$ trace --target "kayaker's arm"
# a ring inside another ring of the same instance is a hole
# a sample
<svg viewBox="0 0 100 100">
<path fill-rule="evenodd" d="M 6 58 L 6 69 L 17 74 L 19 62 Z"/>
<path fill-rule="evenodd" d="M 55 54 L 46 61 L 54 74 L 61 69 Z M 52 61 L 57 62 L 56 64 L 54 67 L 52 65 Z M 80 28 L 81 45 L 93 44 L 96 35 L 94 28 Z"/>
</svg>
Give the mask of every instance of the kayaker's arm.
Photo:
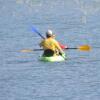
<svg viewBox="0 0 100 100">
<path fill-rule="evenodd" d="M 64 53 L 64 52 L 58 42 L 55 40 L 55 45 L 58 50 L 61 54 Z"/>
<path fill-rule="evenodd" d="M 39 45 L 41 48 L 44 44 L 44 40 L 46 39 L 43 39 L 39 44 Z"/>
<path fill-rule="evenodd" d="M 68 48 L 68 47 L 58 42 L 58 43 L 62 49 L 64 49 Z"/>
</svg>

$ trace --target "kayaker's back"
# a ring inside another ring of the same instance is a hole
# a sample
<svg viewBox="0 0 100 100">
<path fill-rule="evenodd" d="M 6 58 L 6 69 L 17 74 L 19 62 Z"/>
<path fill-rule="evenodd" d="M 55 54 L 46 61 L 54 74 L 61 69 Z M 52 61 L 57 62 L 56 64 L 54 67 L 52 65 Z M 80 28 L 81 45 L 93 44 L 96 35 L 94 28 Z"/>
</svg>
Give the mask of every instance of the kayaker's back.
<svg viewBox="0 0 100 100">
<path fill-rule="evenodd" d="M 42 40 L 43 41 L 39 44 L 44 47 L 42 48 L 45 50 L 46 49 L 50 49 L 54 51 L 58 48 L 59 48 L 58 44 L 56 40 L 50 37 L 51 38 L 49 38 Z"/>
</svg>

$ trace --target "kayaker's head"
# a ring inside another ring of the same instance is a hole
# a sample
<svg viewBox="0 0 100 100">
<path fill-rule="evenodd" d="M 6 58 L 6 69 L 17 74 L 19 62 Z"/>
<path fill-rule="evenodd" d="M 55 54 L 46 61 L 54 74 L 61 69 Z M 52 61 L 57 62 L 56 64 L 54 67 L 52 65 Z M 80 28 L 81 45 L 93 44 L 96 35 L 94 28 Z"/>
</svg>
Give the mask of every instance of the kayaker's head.
<svg viewBox="0 0 100 100">
<path fill-rule="evenodd" d="M 53 34 L 52 37 L 53 38 L 55 39 L 56 36 Z"/>
<path fill-rule="evenodd" d="M 53 34 L 51 30 L 47 30 L 46 35 L 47 38 L 52 37 Z"/>
</svg>

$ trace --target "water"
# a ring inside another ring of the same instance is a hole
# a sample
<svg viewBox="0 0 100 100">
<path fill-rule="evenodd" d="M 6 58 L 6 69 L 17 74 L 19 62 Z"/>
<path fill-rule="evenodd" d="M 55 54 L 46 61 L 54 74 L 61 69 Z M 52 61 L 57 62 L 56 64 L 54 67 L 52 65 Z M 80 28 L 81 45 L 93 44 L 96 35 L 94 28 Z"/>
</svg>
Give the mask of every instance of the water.
<svg viewBox="0 0 100 100">
<path fill-rule="evenodd" d="M 99 54 L 100 52 L 100 33 L 99 35 L 100 27 L 100 1 L 98 0 L 58 0 L 11 0 L 9 1 L 5 0 L 1 0 L 0 3 L 0 100 L 99 100 L 100 98 L 100 58 Z M 74 47 L 86 44 L 90 45 L 92 47 L 92 51 L 86 52 L 75 50 L 66 50 L 65 52 L 68 58 L 65 62 L 58 63 L 45 63 L 38 60 L 40 55 L 42 54 L 42 51 L 36 51 L 23 53 L 19 50 L 28 49 L 33 49 L 39 48 L 39 43 L 41 39 L 38 35 L 31 30 L 32 26 L 34 26 L 44 35 L 48 28 L 53 30 L 57 37 L 56 37 L 61 43 L 66 44 L 70 47 Z"/>
</svg>

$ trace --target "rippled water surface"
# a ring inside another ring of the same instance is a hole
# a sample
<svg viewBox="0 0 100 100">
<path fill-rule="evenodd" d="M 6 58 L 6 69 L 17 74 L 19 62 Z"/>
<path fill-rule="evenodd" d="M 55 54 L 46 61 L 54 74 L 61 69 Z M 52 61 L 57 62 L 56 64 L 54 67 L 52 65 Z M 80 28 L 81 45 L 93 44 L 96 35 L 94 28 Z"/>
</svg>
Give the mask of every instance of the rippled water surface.
<svg viewBox="0 0 100 100">
<path fill-rule="evenodd" d="M 100 100 L 100 55 L 99 57 L 100 51 L 100 11 L 100 0 L 0 0 L 0 100 Z M 65 50 L 67 60 L 63 62 L 48 63 L 39 61 L 39 58 L 43 51 L 21 52 L 21 50 L 28 49 L 35 49 L 40 48 L 38 44 L 41 40 L 41 37 L 36 34 L 32 32 L 32 26 L 36 27 L 44 37 L 47 29 L 51 29 L 56 35 L 56 39 L 62 43 L 71 47 L 75 47 L 80 46 L 84 44 L 88 44 L 92 47 L 91 51 L 86 52 L 77 50 L 77 49 L 73 50 L 69 49 L 70 50 Z"/>
</svg>

